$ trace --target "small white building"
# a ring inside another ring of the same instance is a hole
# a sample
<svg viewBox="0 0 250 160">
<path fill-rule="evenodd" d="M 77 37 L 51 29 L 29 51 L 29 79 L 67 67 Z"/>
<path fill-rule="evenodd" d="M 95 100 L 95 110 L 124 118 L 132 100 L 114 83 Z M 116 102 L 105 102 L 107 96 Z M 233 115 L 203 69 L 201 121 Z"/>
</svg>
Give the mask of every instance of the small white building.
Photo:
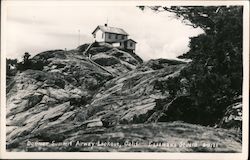
<svg viewBox="0 0 250 160">
<path fill-rule="evenodd" d="M 112 44 L 115 47 L 128 50 L 135 51 L 136 44 L 137 42 L 131 39 L 128 39 L 128 33 L 123 30 L 124 29 L 114 27 L 110 27 L 105 24 L 104 26 L 98 25 L 92 33 L 92 34 L 94 37 L 96 42 L 103 42 Z"/>
</svg>

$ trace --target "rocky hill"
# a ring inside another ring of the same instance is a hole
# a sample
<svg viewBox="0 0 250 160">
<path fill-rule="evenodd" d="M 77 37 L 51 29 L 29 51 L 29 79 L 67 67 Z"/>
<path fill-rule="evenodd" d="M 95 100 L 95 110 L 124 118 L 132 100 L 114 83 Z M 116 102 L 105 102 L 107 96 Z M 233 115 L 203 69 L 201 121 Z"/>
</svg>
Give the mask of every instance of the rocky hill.
<svg viewBox="0 0 250 160">
<path fill-rule="evenodd" d="M 190 152 L 241 152 L 241 137 L 237 131 L 198 125 L 192 118 L 194 113 L 189 109 L 189 101 L 185 96 L 186 90 L 182 89 L 178 96 L 173 97 L 173 90 L 162 90 L 161 84 L 180 75 L 181 70 L 189 64 L 178 61 L 161 59 L 144 62 L 135 54 L 120 50 L 107 45 L 91 47 L 87 55 L 84 51 L 88 48 L 87 44 L 70 51 L 57 50 L 42 52 L 31 59 L 33 66 L 29 69 L 17 73 L 7 84 L 7 135 L 7 150 L 12 151 L 136 151 L 149 151 Z M 228 119 L 224 117 L 221 122 L 222 127 Z M 181 86 L 185 86 L 185 79 L 181 79 Z M 230 111 L 224 113 L 230 117 Z"/>
</svg>

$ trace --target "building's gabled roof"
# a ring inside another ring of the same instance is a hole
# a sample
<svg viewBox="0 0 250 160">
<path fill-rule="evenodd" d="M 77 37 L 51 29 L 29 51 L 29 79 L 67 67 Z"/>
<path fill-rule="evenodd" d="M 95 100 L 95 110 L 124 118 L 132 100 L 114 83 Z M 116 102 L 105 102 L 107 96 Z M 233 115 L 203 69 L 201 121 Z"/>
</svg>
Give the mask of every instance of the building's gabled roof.
<svg viewBox="0 0 250 160">
<path fill-rule="evenodd" d="M 119 34 L 124 35 L 128 35 L 128 33 L 123 30 L 124 29 L 114 27 L 104 26 L 98 25 L 94 31 L 91 33 L 93 34 L 99 29 L 104 32 L 111 33 Z"/>
</svg>

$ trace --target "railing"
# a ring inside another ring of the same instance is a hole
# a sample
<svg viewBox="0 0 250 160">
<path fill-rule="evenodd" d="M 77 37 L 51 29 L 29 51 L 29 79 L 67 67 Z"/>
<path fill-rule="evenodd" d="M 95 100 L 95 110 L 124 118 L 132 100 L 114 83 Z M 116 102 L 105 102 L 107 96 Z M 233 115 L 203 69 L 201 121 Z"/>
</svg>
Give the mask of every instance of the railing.
<svg viewBox="0 0 250 160">
<path fill-rule="evenodd" d="M 87 55 L 88 54 L 88 60 L 93 64 L 105 71 L 112 75 L 113 77 L 117 76 L 115 75 L 111 72 L 106 69 L 102 66 L 92 60 L 91 57 L 93 55 L 87 53 L 93 45 L 95 42 L 94 42 L 92 43 L 91 43 L 83 53 L 83 55 Z"/>
<path fill-rule="evenodd" d="M 88 45 L 90 46 L 87 47 L 83 53 L 83 55 L 87 55 L 87 53 L 92 46 L 95 42 L 92 43 Z"/>
</svg>

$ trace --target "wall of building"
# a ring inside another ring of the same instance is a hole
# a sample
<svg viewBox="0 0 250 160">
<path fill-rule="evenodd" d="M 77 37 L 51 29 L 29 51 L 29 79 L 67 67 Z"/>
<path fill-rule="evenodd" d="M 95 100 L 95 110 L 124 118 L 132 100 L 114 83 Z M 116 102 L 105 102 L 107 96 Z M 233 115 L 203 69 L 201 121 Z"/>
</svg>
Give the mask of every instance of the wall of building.
<svg viewBox="0 0 250 160">
<path fill-rule="evenodd" d="M 114 47 L 116 47 L 120 48 L 120 43 L 118 42 L 116 43 L 112 43 L 113 48 Z"/>
<path fill-rule="evenodd" d="M 123 35 L 116 34 L 112 33 L 105 33 L 105 41 L 108 42 L 114 42 L 124 40 L 128 39 L 127 38 L 127 36 Z"/>
<path fill-rule="evenodd" d="M 128 40 L 126 45 L 126 49 L 136 50 L 135 49 L 135 47 L 136 43 L 130 40 Z"/>
<path fill-rule="evenodd" d="M 120 48 L 125 48 L 124 42 L 121 42 L 120 44 Z"/>
<path fill-rule="evenodd" d="M 103 42 L 105 38 L 105 36 L 101 30 L 97 30 L 95 34 L 95 40 L 98 42 Z"/>
<path fill-rule="evenodd" d="M 115 43 L 112 43 L 112 46 L 124 49 L 135 50 L 136 43 L 134 41 L 128 40 L 129 41 L 125 41 L 118 43 L 119 42 Z"/>
</svg>

